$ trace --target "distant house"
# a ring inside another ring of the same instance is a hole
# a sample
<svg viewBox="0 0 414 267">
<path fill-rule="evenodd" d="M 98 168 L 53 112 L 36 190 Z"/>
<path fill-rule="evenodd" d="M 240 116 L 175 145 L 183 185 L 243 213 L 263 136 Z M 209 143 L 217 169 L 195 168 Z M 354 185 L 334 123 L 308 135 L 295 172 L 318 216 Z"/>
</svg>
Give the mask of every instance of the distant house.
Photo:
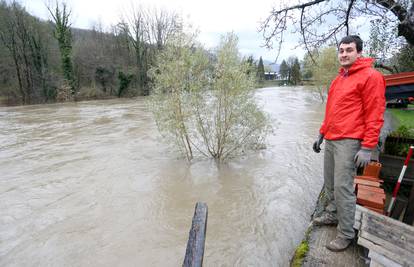
<svg viewBox="0 0 414 267">
<path fill-rule="evenodd" d="M 280 75 L 276 72 L 265 72 L 265 80 L 278 80 L 280 79 Z"/>
</svg>

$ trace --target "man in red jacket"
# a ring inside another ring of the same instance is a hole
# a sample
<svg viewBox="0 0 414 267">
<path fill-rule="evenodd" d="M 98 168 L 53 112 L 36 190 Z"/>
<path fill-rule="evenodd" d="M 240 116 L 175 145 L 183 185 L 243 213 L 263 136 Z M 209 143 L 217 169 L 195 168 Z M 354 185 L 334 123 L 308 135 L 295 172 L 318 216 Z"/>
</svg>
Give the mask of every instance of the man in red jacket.
<svg viewBox="0 0 414 267">
<path fill-rule="evenodd" d="M 344 37 L 341 41 L 338 50 L 338 57 L 341 67 L 339 73 L 330 86 L 326 108 L 325 117 L 319 132 L 319 136 L 313 145 L 313 149 L 316 153 L 320 153 L 320 147 L 324 139 L 326 140 L 324 158 L 324 172 L 325 194 L 327 198 L 327 205 L 324 212 L 321 216 L 314 219 L 314 225 L 333 225 L 338 224 L 336 238 L 328 244 L 327 248 L 333 251 L 341 251 L 346 249 L 353 240 L 355 235 L 353 227 L 355 214 L 356 202 L 353 186 L 353 181 L 357 167 L 364 167 L 370 162 L 372 150 L 376 147 L 383 122 L 383 115 L 385 108 L 385 82 L 382 74 L 372 68 L 373 59 L 361 57 L 363 41 L 356 35 Z"/>
</svg>

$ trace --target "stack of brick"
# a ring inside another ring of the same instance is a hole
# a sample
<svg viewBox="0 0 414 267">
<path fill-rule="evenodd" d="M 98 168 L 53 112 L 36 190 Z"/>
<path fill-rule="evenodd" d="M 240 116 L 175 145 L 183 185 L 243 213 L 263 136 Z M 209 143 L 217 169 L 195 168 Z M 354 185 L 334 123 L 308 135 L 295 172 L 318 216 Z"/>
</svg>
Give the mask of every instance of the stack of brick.
<svg viewBox="0 0 414 267">
<path fill-rule="evenodd" d="M 357 198 L 357 204 L 384 215 L 385 197 L 385 193 L 381 186 L 383 180 L 379 179 L 379 175 L 381 168 L 381 163 L 376 162 L 372 162 L 364 168 L 363 174 L 359 176 L 355 176 L 354 182 L 354 186 Z"/>
</svg>

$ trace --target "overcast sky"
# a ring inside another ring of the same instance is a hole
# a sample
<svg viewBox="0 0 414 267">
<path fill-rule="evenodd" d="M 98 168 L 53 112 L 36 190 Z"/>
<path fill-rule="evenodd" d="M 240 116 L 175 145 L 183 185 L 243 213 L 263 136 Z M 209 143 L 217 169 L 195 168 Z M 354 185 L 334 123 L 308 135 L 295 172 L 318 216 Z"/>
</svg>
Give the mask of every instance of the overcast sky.
<svg viewBox="0 0 414 267">
<path fill-rule="evenodd" d="M 218 43 L 220 35 L 233 31 L 239 36 L 239 49 L 242 55 L 253 55 L 256 59 L 262 56 L 265 60 L 274 61 L 276 57 L 276 50 L 269 50 L 262 47 L 264 41 L 260 33 L 256 32 L 261 22 L 269 13 L 274 5 L 278 3 L 278 0 L 242 1 L 238 0 L 207 0 L 203 1 L 195 0 L 107 0 L 66 0 L 73 13 L 72 21 L 74 27 L 87 29 L 100 20 L 105 28 L 120 21 L 121 15 L 127 13 L 131 8 L 133 2 L 136 6 L 141 4 L 146 7 L 154 7 L 163 8 L 179 13 L 184 18 L 185 22 L 190 23 L 200 31 L 199 40 L 208 48 L 215 47 Z M 31 14 L 38 16 L 45 19 L 50 18 L 44 3 L 50 0 L 21 0 L 21 2 Z M 292 39 L 284 45 L 284 48 L 279 56 L 278 63 L 292 55 L 298 56 L 301 59 L 304 53 L 302 49 L 299 48 L 295 50 L 296 40 Z"/>
</svg>

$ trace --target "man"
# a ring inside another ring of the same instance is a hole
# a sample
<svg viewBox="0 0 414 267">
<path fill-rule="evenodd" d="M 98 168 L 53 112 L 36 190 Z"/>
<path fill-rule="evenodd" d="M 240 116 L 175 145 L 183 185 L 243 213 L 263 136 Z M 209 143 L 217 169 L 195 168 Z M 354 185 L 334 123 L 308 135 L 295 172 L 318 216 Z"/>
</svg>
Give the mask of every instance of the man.
<svg viewBox="0 0 414 267">
<path fill-rule="evenodd" d="M 327 199 L 327 205 L 324 212 L 321 216 L 314 219 L 314 225 L 333 225 L 338 224 L 336 238 L 328 244 L 327 248 L 333 251 L 343 251 L 348 247 L 354 238 L 355 234 L 353 227 L 356 207 L 356 198 L 353 187 L 353 181 L 357 167 L 364 167 L 370 162 L 372 150 L 376 147 L 383 122 L 383 115 L 385 108 L 385 83 L 383 75 L 371 67 L 374 60 L 370 58 L 363 58 L 361 54 L 363 43 L 359 36 L 345 36 L 339 43 L 338 54 L 338 59 L 341 66 L 339 73 L 330 86 L 326 108 L 325 117 L 319 132 L 319 136 L 313 145 L 313 149 L 316 153 L 320 153 L 320 146 L 325 138 L 324 171 L 325 195 Z"/>
</svg>

